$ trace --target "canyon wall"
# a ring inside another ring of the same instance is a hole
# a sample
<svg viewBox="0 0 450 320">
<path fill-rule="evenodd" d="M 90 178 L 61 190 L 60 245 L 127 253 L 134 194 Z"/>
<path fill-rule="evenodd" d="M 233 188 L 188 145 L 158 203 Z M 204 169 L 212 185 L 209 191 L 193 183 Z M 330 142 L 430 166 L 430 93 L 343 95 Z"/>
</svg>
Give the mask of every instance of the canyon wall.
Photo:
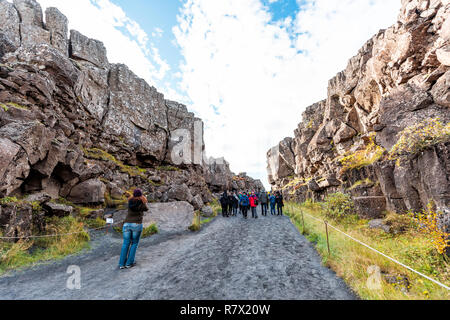
<svg viewBox="0 0 450 320">
<path fill-rule="evenodd" d="M 274 189 L 283 191 L 286 198 L 303 202 L 308 198 L 322 201 L 327 194 L 338 192 L 351 194 L 360 215 L 367 218 L 379 218 L 387 211 L 402 213 L 410 210 L 419 212 L 431 201 L 450 219 L 450 59 L 450 0 L 402 0 L 402 8 L 396 24 L 385 30 L 381 30 L 369 40 L 349 62 L 347 68 L 329 81 L 327 98 L 307 108 L 292 138 L 286 138 L 268 152 L 268 172 L 270 182 Z M 417 149 L 408 148 L 416 140 Z"/>
<path fill-rule="evenodd" d="M 135 187 L 142 187 L 152 202 L 187 201 L 198 209 L 213 199 L 213 194 L 228 189 L 246 188 L 253 189 L 262 187 L 262 183 L 244 175 L 238 176 L 230 171 L 228 162 L 217 159 L 208 159 L 204 156 L 203 123 L 183 105 L 166 99 L 157 90 L 135 75 L 126 65 L 109 63 L 103 42 L 89 38 L 74 30 L 68 30 L 68 20 L 57 8 L 49 8 L 43 13 L 39 4 L 33 0 L 15 0 L 11 3 L 0 0 L 0 198 L 10 196 L 23 197 L 35 194 L 49 196 L 54 199 L 63 198 L 77 204 L 101 204 L 106 200 L 123 199 L 125 192 Z M 188 160 L 181 164 L 173 159 L 174 152 Z M 183 139 L 191 140 L 187 148 L 177 149 Z M 237 185 L 238 178 L 245 182 Z"/>
</svg>

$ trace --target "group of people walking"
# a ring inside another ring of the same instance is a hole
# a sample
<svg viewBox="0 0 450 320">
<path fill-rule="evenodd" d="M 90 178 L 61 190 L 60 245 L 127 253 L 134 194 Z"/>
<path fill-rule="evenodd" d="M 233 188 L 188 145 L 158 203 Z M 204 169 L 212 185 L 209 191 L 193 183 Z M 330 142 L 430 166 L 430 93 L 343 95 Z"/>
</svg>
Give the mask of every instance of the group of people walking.
<svg viewBox="0 0 450 320">
<path fill-rule="evenodd" d="M 258 219 L 257 209 L 260 204 L 263 216 L 267 216 L 269 206 L 272 215 L 283 215 L 283 205 L 284 207 L 283 197 L 280 192 L 272 193 L 263 192 L 231 192 L 233 193 L 224 192 L 220 199 L 223 217 L 237 216 L 239 212 L 247 219 L 250 210 L 253 218 Z M 142 190 L 136 189 L 128 200 L 128 213 L 122 228 L 123 236 L 123 242 L 119 262 L 119 268 L 124 269 L 133 268 L 136 264 L 135 259 L 136 253 L 143 230 L 143 220 L 144 212 L 148 211 L 148 200 L 143 194 Z"/>
<path fill-rule="evenodd" d="M 236 216 L 240 212 L 246 220 L 248 217 L 248 213 L 252 212 L 252 218 L 258 219 L 257 209 L 261 205 L 262 216 L 268 216 L 269 206 L 271 215 L 283 215 L 283 211 L 284 203 L 282 194 L 280 192 L 272 193 L 268 193 L 264 191 L 258 192 L 230 192 L 225 191 L 220 198 L 220 203 L 222 207 L 222 215 L 225 217 Z"/>
</svg>

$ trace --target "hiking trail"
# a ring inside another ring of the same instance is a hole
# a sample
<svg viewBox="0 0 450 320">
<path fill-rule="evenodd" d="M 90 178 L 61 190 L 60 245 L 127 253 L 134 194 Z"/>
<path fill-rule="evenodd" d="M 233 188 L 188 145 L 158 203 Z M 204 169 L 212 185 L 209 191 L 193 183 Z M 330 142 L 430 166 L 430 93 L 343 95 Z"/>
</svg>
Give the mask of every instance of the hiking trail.
<svg viewBox="0 0 450 320">
<path fill-rule="evenodd" d="M 286 216 L 274 216 L 262 217 L 259 213 L 259 218 L 244 220 L 242 216 L 227 218 L 219 216 L 197 233 L 186 232 L 180 233 L 163 233 L 141 240 L 137 253 L 137 266 L 127 270 L 118 270 L 118 262 L 122 241 L 121 234 L 98 232 L 92 236 L 91 249 L 56 262 L 52 262 L 27 269 L 10 273 L 0 278 L 0 299 L 37 299 L 72 300 L 85 299 L 180 300 L 317 300 L 324 299 L 339 300 L 356 299 L 355 295 L 333 271 L 321 265 L 321 259 L 311 243 L 304 238 Z M 81 271 L 81 289 L 69 290 L 66 285 L 68 279 L 71 275 L 66 272 L 71 265 L 79 266 Z"/>
</svg>

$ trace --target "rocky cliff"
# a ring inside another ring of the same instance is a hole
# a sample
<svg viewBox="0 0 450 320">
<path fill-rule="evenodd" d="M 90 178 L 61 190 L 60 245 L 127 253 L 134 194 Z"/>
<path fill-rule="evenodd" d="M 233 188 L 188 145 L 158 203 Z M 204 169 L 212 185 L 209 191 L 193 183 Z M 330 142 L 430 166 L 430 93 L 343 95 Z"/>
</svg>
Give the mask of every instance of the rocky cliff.
<svg viewBox="0 0 450 320">
<path fill-rule="evenodd" d="M 450 0 L 402 0 L 402 8 L 396 24 L 372 37 L 349 62 L 347 68 L 329 81 L 327 98 L 307 108 L 292 138 L 286 138 L 268 152 L 268 167 L 269 179 L 274 189 L 281 190 L 287 198 L 303 201 L 307 198 L 322 199 L 328 194 L 341 191 L 352 195 L 357 209 L 362 216 L 370 218 L 381 217 L 386 210 L 402 213 L 409 210 L 420 211 L 431 201 L 450 218 Z"/>
<path fill-rule="evenodd" d="M 32 194 L 45 194 L 55 199 L 62 197 L 76 204 L 98 204 L 124 198 L 124 193 L 134 187 L 142 187 L 153 202 L 186 201 L 198 209 L 212 200 L 212 193 L 232 188 L 262 188 L 262 183 L 245 176 L 236 176 L 229 169 L 229 165 L 216 159 L 209 160 L 204 155 L 203 122 L 187 110 L 186 106 L 165 99 L 161 93 L 134 74 L 126 65 L 108 63 L 106 48 L 100 41 L 89 38 L 74 30 L 69 31 L 67 18 L 55 8 L 47 8 L 44 15 L 39 4 L 33 0 L 16 0 L 12 3 L 0 0 L 0 198 L 7 196 L 21 197 Z M 237 177 L 246 183 L 236 184 Z M 10 218 L 2 217 L 4 224 Z"/>
</svg>

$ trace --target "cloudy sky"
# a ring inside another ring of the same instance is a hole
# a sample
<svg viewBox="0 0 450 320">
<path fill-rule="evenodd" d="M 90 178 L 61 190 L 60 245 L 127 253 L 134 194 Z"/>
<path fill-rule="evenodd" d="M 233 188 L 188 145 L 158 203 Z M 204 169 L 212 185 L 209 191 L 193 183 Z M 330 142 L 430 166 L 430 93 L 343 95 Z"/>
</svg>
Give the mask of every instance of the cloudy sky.
<svg viewBox="0 0 450 320">
<path fill-rule="evenodd" d="M 226 157 L 235 173 L 244 172 L 261 179 L 268 186 L 266 168 L 266 151 L 287 136 L 292 136 L 303 111 L 309 105 L 325 98 L 328 80 L 345 68 L 347 62 L 372 35 L 396 22 L 401 0 L 76 0 L 39 0 L 44 10 L 50 6 L 58 7 L 69 19 L 71 29 L 75 29 L 90 37 L 104 41 L 110 62 L 125 63 L 138 75 L 154 86 L 168 98 L 186 104 L 190 110 L 203 119 L 206 126 L 205 139 L 208 156 Z"/>
</svg>

